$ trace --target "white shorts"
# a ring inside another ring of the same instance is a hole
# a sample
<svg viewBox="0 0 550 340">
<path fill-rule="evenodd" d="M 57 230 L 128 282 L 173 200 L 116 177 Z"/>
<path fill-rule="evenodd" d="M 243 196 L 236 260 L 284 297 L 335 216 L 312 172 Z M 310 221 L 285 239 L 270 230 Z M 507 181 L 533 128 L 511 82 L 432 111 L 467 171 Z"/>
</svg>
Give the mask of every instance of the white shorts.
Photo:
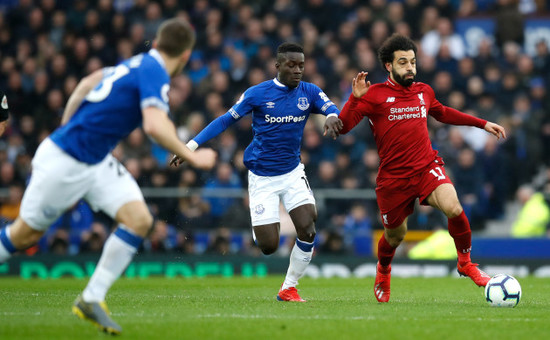
<svg viewBox="0 0 550 340">
<path fill-rule="evenodd" d="M 58 147 L 51 139 L 47 138 L 40 145 L 32 161 L 32 174 L 30 182 L 23 197 L 20 212 L 21 218 L 35 230 L 44 231 L 59 217 L 81 199 L 85 199 L 94 211 L 101 210 L 113 219 L 121 206 L 132 201 L 144 201 L 143 196 L 136 182 L 120 162 L 109 153 L 100 163 L 92 165 L 78 161 Z"/>
<path fill-rule="evenodd" d="M 280 222 L 279 209 L 280 200 L 288 212 L 299 206 L 307 204 L 315 204 L 315 199 L 306 177 L 303 164 L 299 164 L 296 168 L 289 173 L 277 176 L 258 176 L 249 171 L 248 177 L 249 181 L 249 188 L 250 207 L 252 226 L 256 226 Z"/>
</svg>

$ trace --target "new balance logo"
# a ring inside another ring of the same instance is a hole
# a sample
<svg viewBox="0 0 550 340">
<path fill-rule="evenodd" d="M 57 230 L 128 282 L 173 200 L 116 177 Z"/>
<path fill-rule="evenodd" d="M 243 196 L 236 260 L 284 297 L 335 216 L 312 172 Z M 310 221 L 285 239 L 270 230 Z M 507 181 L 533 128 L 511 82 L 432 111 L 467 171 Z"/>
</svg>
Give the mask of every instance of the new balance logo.
<svg viewBox="0 0 550 340">
<path fill-rule="evenodd" d="M 388 97 L 386 101 L 386 103 L 393 102 L 395 102 L 395 97 Z"/>
<path fill-rule="evenodd" d="M 383 220 L 383 223 L 387 225 L 388 223 L 387 214 L 383 214 L 382 216 Z"/>
</svg>

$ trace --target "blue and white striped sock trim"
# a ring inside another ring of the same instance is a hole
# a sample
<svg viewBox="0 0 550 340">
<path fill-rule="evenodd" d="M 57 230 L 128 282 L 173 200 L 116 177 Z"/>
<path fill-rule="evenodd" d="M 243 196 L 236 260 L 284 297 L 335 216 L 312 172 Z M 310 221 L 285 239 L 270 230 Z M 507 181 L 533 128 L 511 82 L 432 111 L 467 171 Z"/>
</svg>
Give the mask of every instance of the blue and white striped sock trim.
<svg viewBox="0 0 550 340">
<path fill-rule="evenodd" d="M 296 239 L 296 244 L 298 247 L 300 249 L 305 252 L 311 252 L 314 246 L 314 242 L 309 243 L 307 242 L 302 241 L 297 238 Z"/>
<path fill-rule="evenodd" d="M 0 230 L 0 241 L 7 251 L 12 254 L 16 252 L 17 250 L 11 241 L 8 234 L 8 227 L 4 228 L 5 229 Z"/>
<path fill-rule="evenodd" d="M 143 238 L 139 236 L 134 234 L 130 231 L 119 226 L 115 231 L 114 233 L 117 237 L 123 241 L 136 249 L 139 249 L 143 241 Z"/>
</svg>

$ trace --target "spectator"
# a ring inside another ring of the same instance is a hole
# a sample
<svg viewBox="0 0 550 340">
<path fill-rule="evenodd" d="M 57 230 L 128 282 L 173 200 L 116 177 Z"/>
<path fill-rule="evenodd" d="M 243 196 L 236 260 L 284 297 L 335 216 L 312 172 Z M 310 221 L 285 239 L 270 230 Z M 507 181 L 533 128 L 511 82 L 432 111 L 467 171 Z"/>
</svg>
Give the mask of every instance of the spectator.
<svg viewBox="0 0 550 340">
<path fill-rule="evenodd" d="M 205 184 L 203 194 L 204 200 L 210 204 L 210 213 L 214 222 L 213 227 L 219 226 L 222 217 L 236 200 L 232 197 L 220 197 L 209 195 L 216 193 L 218 189 L 239 189 L 243 187 L 238 176 L 234 172 L 232 166 L 228 163 L 220 163 L 216 169 L 216 176 Z"/>
<path fill-rule="evenodd" d="M 546 235 L 550 225 L 550 183 L 546 183 L 543 192 L 536 192 L 532 187 L 526 186 L 520 187 L 517 192 L 517 198 L 522 206 L 518 216 L 512 227 L 511 236 L 520 238 L 533 237 L 542 237 Z"/>
<path fill-rule="evenodd" d="M 524 39 L 524 31 L 517 27 L 523 27 L 523 17 L 518 8 L 519 0 L 497 0 L 496 15 L 496 23 L 495 34 L 497 45 L 503 49 L 505 42 L 514 42 L 522 46 Z"/>
<path fill-rule="evenodd" d="M 422 52 L 430 56 L 435 56 L 440 53 L 443 46 L 448 46 L 450 56 L 457 61 L 465 57 L 465 47 L 462 39 L 459 35 L 455 33 L 450 19 L 446 17 L 440 17 L 437 21 L 436 29 L 431 30 L 424 35 L 421 41 Z"/>
<path fill-rule="evenodd" d="M 472 149 L 468 148 L 464 148 L 459 153 L 456 165 L 451 168 L 452 172 L 453 181 L 455 184 L 459 200 L 462 204 L 466 215 L 470 221 L 472 230 L 480 230 L 483 226 L 484 218 L 480 211 L 480 191 L 483 186 L 483 174 L 475 159 L 476 155 Z"/>
</svg>

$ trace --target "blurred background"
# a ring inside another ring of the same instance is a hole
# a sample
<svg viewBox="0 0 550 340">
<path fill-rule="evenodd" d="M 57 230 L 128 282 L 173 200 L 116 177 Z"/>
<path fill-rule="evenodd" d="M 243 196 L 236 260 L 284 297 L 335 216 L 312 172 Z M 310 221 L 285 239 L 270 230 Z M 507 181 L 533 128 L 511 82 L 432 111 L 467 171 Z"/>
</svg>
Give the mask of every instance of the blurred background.
<svg viewBox="0 0 550 340">
<path fill-rule="evenodd" d="M 39 143 L 58 126 L 66 101 L 81 78 L 102 67 L 115 64 L 135 54 L 149 50 L 158 26 L 164 19 L 182 15 L 196 27 L 198 41 L 185 72 L 173 79 L 169 95 L 171 113 L 181 139 L 187 141 L 214 119 L 226 112 L 246 88 L 276 76 L 275 55 L 278 44 L 288 41 L 303 44 L 306 58 L 304 80 L 319 85 L 341 110 L 350 94 L 352 78 L 361 70 L 367 70 L 372 83 L 384 82 L 387 76 L 377 60 L 377 48 L 395 31 L 413 38 L 418 44 L 418 80 L 432 85 L 441 103 L 505 126 L 509 138 L 499 141 L 479 129 L 444 125 L 430 118 L 428 125 L 433 144 L 443 158 L 473 229 L 475 252 L 488 247 L 475 247 L 478 240 L 548 239 L 550 215 L 550 97 L 547 92 L 550 81 L 550 3 L 543 0 L 249 0 L 89 0 L 0 0 L 0 87 L 7 94 L 11 115 L 9 128 L 0 141 L 0 214 L 3 226 L 18 216 L 20 201 L 31 172 L 30 162 Z M 252 241 L 247 192 L 247 172 L 242 161 L 243 152 L 253 136 L 249 115 L 207 145 L 219 152 L 218 166 L 210 172 L 200 172 L 184 165 L 176 170 L 167 166 L 170 155 L 149 140 L 138 128 L 113 153 L 137 180 L 156 219 L 155 228 L 143 246 L 141 253 L 208 254 L 262 256 Z M 373 245 L 382 231 L 373 190 L 379 161 L 371 131 L 365 122 L 336 141 L 322 136 L 323 115 L 311 115 L 303 135 L 302 159 L 318 204 L 316 254 L 373 257 Z M 114 223 L 106 215 L 92 212 L 85 202 L 80 202 L 53 225 L 37 246 L 27 250 L 26 254 L 98 254 Z M 418 207 L 410 219 L 406 242 L 398 251 L 398 256 L 416 258 L 453 258 L 457 255 L 446 231 L 446 217 L 429 207 Z M 282 235 L 279 255 L 286 256 L 294 242 L 293 224 L 282 208 Z"/>
</svg>

